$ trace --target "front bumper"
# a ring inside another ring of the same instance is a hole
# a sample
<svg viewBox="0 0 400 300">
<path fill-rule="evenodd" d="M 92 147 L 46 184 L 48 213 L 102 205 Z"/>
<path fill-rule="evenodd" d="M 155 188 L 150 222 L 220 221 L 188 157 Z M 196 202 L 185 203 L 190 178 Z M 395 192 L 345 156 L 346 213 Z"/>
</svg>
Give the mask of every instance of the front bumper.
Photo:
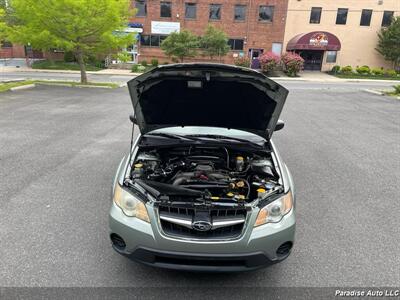
<svg viewBox="0 0 400 300">
<path fill-rule="evenodd" d="M 122 252 L 117 248 L 113 246 L 114 249 L 119 253 L 137 262 L 152 266 L 163 268 L 179 270 L 196 271 L 223 272 L 235 272 L 240 271 L 253 270 L 271 265 L 285 259 L 288 255 L 279 260 L 273 261 L 269 260 L 263 252 L 242 254 L 207 254 L 191 253 L 177 252 L 163 251 L 141 247 L 129 254 Z"/>
<path fill-rule="evenodd" d="M 252 270 L 282 261 L 289 256 L 290 252 L 282 254 L 277 253 L 280 246 L 286 243 L 294 244 L 295 224 L 295 215 L 293 210 L 278 223 L 268 224 L 253 228 L 258 211 L 253 211 L 248 220 L 243 233 L 239 238 L 232 240 L 219 240 L 213 241 L 176 238 L 163 234 L 156 212 L 152 206 L 147 206 L 148 211 L 151 222 L 150 224 L 138 219 L 125 216 L 117 205 L 113 204 L 110 213 L 110 234 L 116 234 L 124 240 L 126 246 L 122 248 L 113 246 L 117 252 L 136 261 L 149 265 L 172 269 L 203 271 L 235 271 Z"/>
</svg>

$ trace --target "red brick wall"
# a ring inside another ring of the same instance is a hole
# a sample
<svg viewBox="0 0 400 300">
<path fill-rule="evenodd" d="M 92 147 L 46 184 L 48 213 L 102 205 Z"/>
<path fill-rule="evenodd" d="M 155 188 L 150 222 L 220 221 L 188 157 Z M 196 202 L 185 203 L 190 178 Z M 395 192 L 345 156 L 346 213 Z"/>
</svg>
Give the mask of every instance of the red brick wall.
<svg viewBox="0 0 400 300">
<path fill-rule="evenodd" d="M 13 45 L 12 47 L 0 48 L 0 58 L 25 58 L 25 51 L 24 46 L 18 45 Z"/>
<path fill-rule="evenodd" d="M 15 45 L 15 44 L 10 47 L 0 48 L 0 58 L 26 58 L 25 47 L 22 45 Z M 43 53 L 42 51 L 38 50 L 34 50 L 28 54 L 32 58 L 47 58 L 47 59 L 51 58 L 54 60 L 63 60 L 64 54 L 63 52 L 59 52 L 55 53 L 51 52 L 47 53 Z"/>
<path fill-rule="evenodd" d="M 63 61 L 64 59 L 64 52 L 43 52 L 42 57 L 46 59 L 57 61 Z"/>
<path fill-rule="evenodd" d="M 0 48 L 0 58 L 11 58 L 12 56 L 12 48 Z"/>
<path fill-rule="evenodd" d="M 246 43 L 243 50 L 246 56 L 249 48 L 259 48 L 270 52 L 273 42 L 283 43 L 287 5 L 288 0 L 187 0 L 186 2 L 197 3 L 197 18 L 193 20 L 185 19 L 185 1 L 181 0 L 168 0 L 172 2 L 172 18 L 160 18 L 160 1 L 147 0 L 147 17 L 135 17 L 131 21 L 136 23 L 140 23 L 144 25 L 143 34 L 151 34 L 151 21 L 158 21 L 181 22 L 181 29 L 187 29 L 198 35 L 202 35 L 208 23 L 209 23 L 225 31 L 229 38 L 238 38 L 245 39 Z M 149 60 L 152 58 L 158 58 L 160 62 L 169 61 L 170 59 L 166 57 L 161 49 L 150 47 L 140 47 L 140 60 Z M 258 22 L 258 13 L 259 5 L 275 5 L 273 23 Z M 247 13 L 245 21 L 234 21 L 234 5 L 239 4 L 247 5 Z M 221 15 L 221 20 L 209 20 L 209 3 L 218 4 L 222 4 Z M 232 52 L 222 59 L 225 62 L 233 62 Z M 194 60 L 199 61 L 209 60 L 208 58 L 198 57 Z"/>
</svg>

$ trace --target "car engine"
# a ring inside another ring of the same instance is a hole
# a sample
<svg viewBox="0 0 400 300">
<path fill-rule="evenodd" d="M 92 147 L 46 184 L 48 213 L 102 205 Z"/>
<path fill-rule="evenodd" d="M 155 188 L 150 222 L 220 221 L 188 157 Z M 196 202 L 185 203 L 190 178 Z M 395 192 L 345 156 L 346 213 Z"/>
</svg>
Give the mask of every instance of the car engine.
<svg viewBox="0 0 400 300">
<path fill-rule="evenodd" d="M 132 180 L 140 179 L 146 182 L 157 182 L 183 188 L 205 192 L 212 201 L 224 201 L 250 202 L 257 198 L 264 198 L 279 186 L 279 175 L 274 166 L 272 158 L 269 152 L 253 153 L 234 150 L 227 147 L 187 146 L 183 147 L 163 148 L 139 150 L 132 166 L 131 176 Z"/>
</svg>

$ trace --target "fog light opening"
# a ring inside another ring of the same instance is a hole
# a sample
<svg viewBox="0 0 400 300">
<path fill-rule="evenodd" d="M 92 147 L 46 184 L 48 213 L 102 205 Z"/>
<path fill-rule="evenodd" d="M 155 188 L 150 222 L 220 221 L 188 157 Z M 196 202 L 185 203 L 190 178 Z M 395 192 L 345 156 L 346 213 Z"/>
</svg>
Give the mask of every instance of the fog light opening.
<svg viewBox="0 0 400 300">
<path fill-rule="evenodd" d="M 120 250 L 123 250 L 126 246 L 126 244 L 122 237 L 114 233 L 110 235 L 110 236 L 113 246 Z"/>
<path fill-rule="evenodd" d="M 292 249 L 293 243 L 291 242 L 286 242 L 279 246 L 279 247 L 276 252 L 278 256 L 285 256 L 289 254 L 291 249 Z"/>
</svg>

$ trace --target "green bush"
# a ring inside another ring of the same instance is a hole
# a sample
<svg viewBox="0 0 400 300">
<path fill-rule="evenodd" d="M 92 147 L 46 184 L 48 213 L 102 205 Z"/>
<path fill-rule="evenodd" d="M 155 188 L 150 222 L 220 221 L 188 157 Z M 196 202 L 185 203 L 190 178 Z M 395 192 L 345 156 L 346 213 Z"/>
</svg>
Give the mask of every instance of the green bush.
<svg viewBox="0 0 400 300">
<path fill-rule="evenodd" d="M 71 51 L 68 51 L 64 52 L 64 61 L 67 62 L 75 62 L 76 60 L 74 53 Z"/>
<path fill-rule="evenodd" d="M 139 65 L 137 64 L 133 64 L 131 70 L 131 71 L 135 73 L 136 72 L 138 72 Z"/>
<path fill-rule="evenodd" d="M 332 73 L 336 74 L 340 72 L 340 66 L 338 65 L 336 65 L 332 67 L 331 72 Z"/>
<path fill-rule="evenodd" d="M 144 60 L 139 63 L 144 67 L 146 67 L 148 64 L 146 60 Z"/>
<path fill-rule="evenodd" d="M 381 68 L 373 68 L 371 71 L 371 73 L 375 75 L 376 76 L 382 76 L 384 74 L 384 70 Z"/>
<path fill-rule="evenodd" d="M 366 65 L 359 67 L 356 68 L 356 72 L 359 74 L 363 75 L 367 75 L 371 73 L 370 67 Z"/>
<path fill-rule="evenodd" d="M 32 64 L 32 68 L 35 69 L 41 69 L 60 70 L 70 70 L 79 71 L 80 67 L 78 63 L 67 63 L 63 61 L 57 61 L 39 60 L 41 61 L 36 61 Z M 90 64 L 86 64 L 86 70 L 89 71 L 98 71 L 102 69 Z"/>
<path fill-rule="evenodd" d="M 130 54 L 128 52 L 124 51 L 125 52 L 121 52 L 117 54 L 117 58 L 120 62 L 124 63 L 128 62 L 131 58 Z"/>
<path fill-rule="evenodd" d="M 89 56 L 87 59 L 86 63 L 89 65 L 91 65 L 101 69 L 104 69 L 105 67 L 105 61 L 98 58 L 99 57 L 93 56 Z"/>
<path fill-rule="evenodd" d="M 106 62 L 102 61 L 99 60 L 97 61 L 92 65 L 95 66 L 97 68 L 103 69 L 106 68 L 105 63 Z"/>
<path fill-rule="evenodd" d="M 391 69 L 387 69 L 386 71 L 385 69 L 385 76 L 391 77 L 395 77 L 397 74 L 395 70 Z"/>
<path fill-rule="evenodd" d="M 151 60 L 151 64 L 153 67 L 157 67 L 159 63 L 158 59 L 153 59 Z"/>
<path fill-rule="evenodd" d="M 250 59 L 246 57 L 239 57 L 234 60 L 234 63 L 236 66 L 247 67 L 247 68 L 250 67 Z"/>
<path fill-rule="evenodd" d="M 142 65 L 138 65 L 138 71 L 140 72 L 144 72 L 146 69 L 146 67 Z"/>
<path fill-rule="evenodd" d="M 395 90 L 395 94 L 400 95 L 400 84 L 398 85 L 393 86 Z"/>
<path fill-rule="evenodd" d="M 342 67 L 340 71 L 342 72 L 340 73 L 347 74 L 352 74 L 353 72 L 353 71 L 352 67 L 348 65 L 349 66 Z"/>
</svg>

